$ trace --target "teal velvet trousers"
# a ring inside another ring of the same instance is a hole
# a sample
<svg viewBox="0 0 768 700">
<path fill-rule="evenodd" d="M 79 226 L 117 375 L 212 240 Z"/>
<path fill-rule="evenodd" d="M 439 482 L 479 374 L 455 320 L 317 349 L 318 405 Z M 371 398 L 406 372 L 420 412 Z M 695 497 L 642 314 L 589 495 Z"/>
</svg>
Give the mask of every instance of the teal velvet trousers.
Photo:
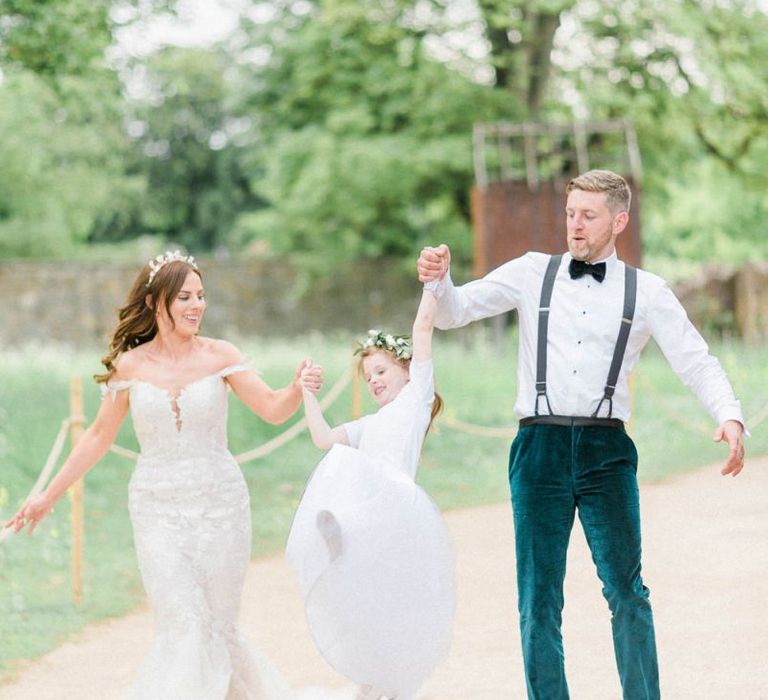
<svg viewBox="0 0 768 700">
<path fill-rule="evenodd" d="M 638 487 L 636 478 L 637 454 L 633 442 L 623 429 L 599 426 L 577 427 L 550 425 L 532 425 L 521 427 L 510 450 L 509 477 L 514 518 L 520 622 L 528 700 L 567 700 L 569 696 L 565 674 L 561 624 L 567 546 L 577 511 L 610 609 L 615 656 L 625 700 L 656 700 L 660 697 L 654 629 L 648 590 L 641 579 L 641 542 Z"/>
</svg>

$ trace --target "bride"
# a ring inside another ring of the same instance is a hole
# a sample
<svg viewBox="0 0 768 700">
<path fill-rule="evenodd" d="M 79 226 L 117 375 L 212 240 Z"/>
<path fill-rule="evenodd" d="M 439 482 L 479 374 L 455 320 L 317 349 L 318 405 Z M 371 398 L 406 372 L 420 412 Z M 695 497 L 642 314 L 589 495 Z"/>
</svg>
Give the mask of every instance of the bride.
<svg viewBox="0 0 768 700">
<path fill-rule="evenodd" d="M 293 415 L 301 403 L 303 389 L 317 393 L 322 381 L 321 369 L 300 365 L 293 380 L 285 388 L 272 389 L 250 368 L 234 345 L 198 335 L 206 304 L 201 275 L 193 258 L 174 251 L 151 260 L 138 275 L 120 314 L 104 364 L 107 372 L 95 378 L 103 384 L 105 396 L 96 417 L 44 492 L 28 500 L 6 525 L 17 533 L 28 526 L 30 534 L 71 484 L 86 474 L 108 450 L 129 410 L 141 451 L 129 488 L 129 510 L 142 580 L 155 617 L 156 639 L 126 700 L 283 700 L 293 695 L 269 662 L 247 650 L 237 628 L 241 592 L 250 556 L 251 532 L 249 497 L 243 475 L 227 447 L 226 426 L 228 388 L 261 419 L 277 425 Z"/>
</svg>

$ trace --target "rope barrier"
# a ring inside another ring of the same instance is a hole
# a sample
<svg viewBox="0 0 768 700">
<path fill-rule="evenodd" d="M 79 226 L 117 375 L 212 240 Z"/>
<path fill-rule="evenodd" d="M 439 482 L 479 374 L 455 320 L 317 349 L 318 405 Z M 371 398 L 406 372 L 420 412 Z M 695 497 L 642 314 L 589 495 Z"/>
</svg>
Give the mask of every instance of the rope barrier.
<svg viewBox="0 0 768 700">
<path fill-rule="evenodd" d="M 655 400 L 655 409 L 664 413 L 669 420 L 684 428 L 688 431 L 696 434 L 709 437 L 712 432 L 708 424 L 700 420 L 695 422 L 682 418 L 672 409 L 665 407 L 665 397 L 658 392 L 656 392 L 650 382 L 641 376 L 639 380 L 643 387 Z"/>
<path fill-rule="evenodd" d="M 236 461 L 240 464 L 262 457 L 285 444 L 302 432 L 307 426 L 306 417 L 302 419 L 282 433 L 259 447 L 236 456 L 235 457 Z M 353 371 L 352 369 L 348 369 L 340 378 L 319 403 L 323 410 L 332 404 L 341 394 L 351 380 Z"/>
<path fill-rule="evenodd" d="M 72 416 L 63 420 L 50 452 L 44 466 L 29 493 L 25 499 L 25 501 L 39 494 L 47 483 L 63 449 L 68 433 L 73 423 L 84 421 L 84 416 Z M 12 532 L 11 529 L 3 528 L 0 532 L 0 543 Z"/>
<path fill-rule="evenodd" d="M 109 447 L 109 451 L 119 455 L 133 460 L 137 460 L 139 456 L 139 453 L 129 449 L 113 444 Z"/>
<path fill-rule="evenodd" d="M 507 439 L 514 437 L 517 432 L 517 428 L 490 427 L 482 426 L 465 422 L 455 417 L 446 415 L 438 418 L 438 426 L 444 426 L 450 429 L 481 437 L 487 437 Z"/>
<path fill-rule="evenodd" d="M 759 425 L 768 417 L 768 403 L 766 403 L 751 419 L 747 419 L 747 427 L 750 431 L 754 429 Z"/>
<path fill-rule="evenodd" d="M 452 416 L 445 415 L 438 418 L 438 426 L 481 437 L 500 438 L 508 439 L 514 437 L 517 432 L 517 428 L 487 427 L 469 423 Z M 673 410 L 664 406 L 665 402 L 664 396 L 655 391 L 652 385 L 646 380 L 641 377 L 640 380 L 643 386 L 653 397 L 656 402 L 656 406 L 662 410 L 669 420 L 691 432 L 702 435 L 710 436 L 713 429 L 707 424 L 702 421 L 694 423 L 681 417 Z M 768 418 L 768 403 L 767 403 L 750 418 L 745 419 L 745 424 L 748 430 L 753 430 Z"/>
<path fill-rule="evenodd" d="M 713 430 L 709 425 L 701 421 L 694 424 L 682 418 L 673 410 L 665 406 L 665 397 L 654 389 L 651 383 L 645 379 L 641 377 L 641 381 L 643 386 L 655 400 L 657 409 L 661 409 L 666 416 L 672 421 L 690 431 L 698 434 L 710 436 Z M 768 416 L 768 402 L 763 407 L 756 412 L 751 418 L 745 418 L 745 424 L 746 428 L 751 431 L 763 422 Z"/>
<path fill-rule="evenodd" d="M 85 417 L 81 415 L 67 417 L 62 422 L 60 428 L 44 466 L 25 501 L 41 492 L 47 483 L 63 449 L 68 433 L 74 423 L 85 423 Z M 236 456 L 236 461 L 241 464 L 245 462 L 260 458 L 284 445 L 303 431 L 307 426 L 306 419 L 302 419 L 285 431 L 271 440 L 257 448 Z M 320 406 L 324 409 L 331 405 L 341 394 L 351 380 L 352 369 L 345 372 L 320 402 Z M 136 460 L 140 454 L 134 451 L 112 443 L 108 451 L 130 459 Z M 0 543 L 11 533 L 10 529 L 3 528 L 0 532 Z"/>
<path fill-rule="evenodd" d="M 38 494 L 47 482 L 64 446 L 67 434 L 73 423 L 84 422 L 84 416 L 79 415 L 69 417 L 63 420 L 45 464 L 27 497 L 28 499 Z M 480 437 L 508 439 L 514 437 L 517 431 L 516 427 L 512 428 L 483 426 L 470 423 L 449 415 L 439 417 L 438 426 Z M 292 426 L 266 443 L 234 457 L 239 464 L 261 458 L 288 443 L 307 428 L 307 419 L 303 418 Z M 664 406 L 665 401 L 663 396 L 654 390 L 650 382 L 640 377 L 641 384 L 656 400 L 657 405 L 671 421 L 692 432 L 709 436 L 711 429 L 702 422 L 693 423 L 680 417 L 676 412 Z M 340 396 L 352 378 L 353 370 L 348 369 L 320 402 L 321 408 L 326 409 Z M 745 422 L 748 429 L 753 430 L 768 417 L 768 402 Z M 113 453 L 136 460 L 139 453 L 114 444 L 108 449 Z M 0 543 L 8 536 L 11 530 L 3 529 L 0 533 Z"/>
</svg>

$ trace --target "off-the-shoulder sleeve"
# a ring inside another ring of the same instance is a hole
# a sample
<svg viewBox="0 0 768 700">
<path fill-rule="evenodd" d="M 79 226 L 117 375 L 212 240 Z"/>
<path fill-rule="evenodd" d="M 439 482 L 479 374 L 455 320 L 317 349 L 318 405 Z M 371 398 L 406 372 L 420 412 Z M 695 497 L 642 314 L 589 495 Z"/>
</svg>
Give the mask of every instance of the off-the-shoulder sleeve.
<svg viewBox="0 0 768 700">
<path fill-rule="evenodd" d="M 217 376 L 224 378 L 236 373 L 250 370 L 254 371 L 251 361 L 245 358 L 240 362 L 226 367 L 217 372 Z"/>
<path fill-rule="evenodd" d="M 105 383 L 101 384 L 101 394 L 103 399 L 108 394 L 113 401 L 114 401 L 118 392 L 129 390 L 133 384 L 133 380 L 110 380 Z"/>
</svg>

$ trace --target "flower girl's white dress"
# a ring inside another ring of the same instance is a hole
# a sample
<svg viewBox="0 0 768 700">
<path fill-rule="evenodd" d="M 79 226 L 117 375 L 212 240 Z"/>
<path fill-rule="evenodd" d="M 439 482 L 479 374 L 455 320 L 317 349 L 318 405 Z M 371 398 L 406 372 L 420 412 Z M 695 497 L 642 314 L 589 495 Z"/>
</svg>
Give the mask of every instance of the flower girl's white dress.
<svg viewBox="0 0 768 700">
<path fill-rule="evenodd" d="M 235 365 L 190 383 L 175 397 L 164 389 L 140 380 L 108 383 L 108 392 L 129 391 L 130 412 L 141 450 L 129 487 L 129 508 L 141 577 L 155 617 L 156 637 L 153 646 L 125 700 L 289 700 L 295 697 L 284 680 L 263 655 L 245 644 L 237 629 L 240 600 L 251 551 L 251 518 L 248 490 L 240 468 L 227 448 L 227 375 L 246 369 L 245 365 Z"/>
<path fill-rule="evenodd" d="M 305 601 L 308 624 L 319 651 L 334 668 L 358 684 L 372 686 L 382 693 L 403 700 L 411 698 L 449 648 L 455 604 L 454 554 L 439 509 L 414 480 L 434 396 L 432 360 L 411 362 L 410 379 L 394 400 L 375 413 L 344 425 L 351 446 L 334 445 L 313 473 L 294 519 L 287 546 L 287 557 L 298 573 Z"/>
</svg>

